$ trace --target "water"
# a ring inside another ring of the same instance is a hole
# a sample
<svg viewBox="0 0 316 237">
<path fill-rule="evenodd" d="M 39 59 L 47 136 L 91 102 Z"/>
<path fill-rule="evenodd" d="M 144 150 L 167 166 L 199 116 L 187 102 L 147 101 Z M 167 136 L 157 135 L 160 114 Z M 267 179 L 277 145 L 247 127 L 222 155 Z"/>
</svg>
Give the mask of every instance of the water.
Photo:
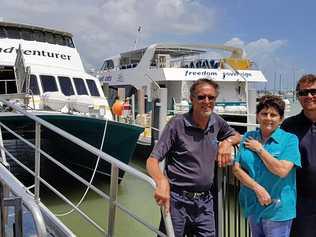
<svg viewBox="0 0 316 237">
<path fill-rule="evenodd" d="M 294 100 L 296 101 L 291 101 L 290 107 L 290 111 L 284 115 L 286 116 L 284 117 L 292 116 L 298 114 L 302 109 L 302 108 L 298 100 Z"/>
<path fill-rule="evenodd" d="M 119 202 L 129 209 L 133 211 L 144 220 L 156 227 L 158 226 L 160 219 L 160 212 L 158 207 L 154 201 L 153 194 L 153 190 L 150 185 L 133 177 L 132 175 L 125 174 L 123 181 L 120 183 L 118 191 L 118 198 Z M 90 190 L 87 196 L 81 207 L 93 220 L 104 228 L 107 226 L 108 219 L 107 215 L 108 211 L 108 206 L 106 201 Z M 123 212 L 118 209 L 117 212 L 117 219 L 116 223 L 115 236 L 121 237 L 132 236 L 156 236 L 155 233 L 144 227 L 136 221 L 130 218 Z M 104 236 L 92 226 L 87 224 L 85 220 L 78 213 L 74 212 L 64 217 L 61 217 L 62 222 L 66 224 L 77 236 Z M 73 180 L 68 180 L 61 176 L 62 180 L 58 178 L 59 182 L 58 186 L 59 190 L 63 191 L 69 199 L 76 203 L 80 200 L 85 190 L 84 187 Z M 48 190 L 43 190 L 41 200 L 55 213 L 64 213 L 71 209 L 71 207 L 63 202 Z M 93 184 L 107 193 L 109 189 L 109 181 L 102 178 L 98 177 Z M 140 170 L 145 172 L 145 161 L 134 158 L 132 161 L 131 165 Z"/>
</svg>

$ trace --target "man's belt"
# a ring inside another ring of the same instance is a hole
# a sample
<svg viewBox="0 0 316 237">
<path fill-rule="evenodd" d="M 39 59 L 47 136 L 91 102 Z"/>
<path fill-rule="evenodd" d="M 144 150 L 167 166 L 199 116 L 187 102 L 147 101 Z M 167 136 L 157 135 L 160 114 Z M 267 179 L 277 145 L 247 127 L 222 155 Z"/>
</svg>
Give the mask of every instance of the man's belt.
<svg viewBox="0 0 316 237">
<path fill-rule="evenodd" d="M 183 190 L 182 191 L 176 190 L 171 190 L 177 193 L 181 194 L 186 197 L 190 199 L 195 199 L 207 197 L 211 194 L 210 190 L 201 192 L 191 192 Z"/>
</svg>

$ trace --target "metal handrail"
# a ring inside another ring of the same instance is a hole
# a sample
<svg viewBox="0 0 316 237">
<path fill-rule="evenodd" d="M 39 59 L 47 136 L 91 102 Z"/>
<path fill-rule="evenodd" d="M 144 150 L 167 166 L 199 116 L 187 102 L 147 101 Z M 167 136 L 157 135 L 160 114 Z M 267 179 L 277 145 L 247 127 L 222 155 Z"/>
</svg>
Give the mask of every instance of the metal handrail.
<svg viewBox="0 0 316 237">
<path fill-rule="evenodd" d="M 22 198 L 23 203 L 26 207 L 32 214 L 34 218 L 35 225 L 37 232 L 38 236 L 47 236 L 47 233 L 43 217 L 40 209 L 36 202 L 31 196 L 28 191 L 23 185 L 11 172 L 7 170 L 7 168 L 0 164 L 0 180 L 10 187 L 10 189 L 13 194 L 18 196 Z"/>
<path fill-rule="evenodd" d="M 42 119 L 30 113 L 29 113 L 18 106 L 11 103 L 2 99 L 0 99 L 0 101 L 10 107 L 24 115 L 43 126 L 52 130 L 59 135 L 71 141 L 75 144 L 83 148 L 97 156 L 99 156 L 105 161 L 115 165 L 119 168 L 129 173 L 138 178 L 142 179 L 147 182 L 155 189 L 156 185 L 153 179 L 139 171 L 103 152 L 91 145 L 72 135 Z"/>
<path fill-rule="evenodd" d="M 112 164 L 112 171 L 119 168 L 144 181 L 150 184 L 154 189 L 156 186 L 155 181 L 145 174 L 103 152 L 89 144 L 68 133 L 57 127 L 34 115 L 29 113 L 23 109 L 16 105 L 0 98 L 0 102 L 12 108 L 16 111 L 35 121 L 37 134 L 40 133 L 40 126 L 43 126 L 53 131 L 57 134 L 69 140 L 75 144 L 85 149 L 95 155 L 99 157 L 103 160 Z M 39 172 L 35 170 L 35 198 L 39 200 L 39 181 L 43 183 L 54 192 L 60 197 L 60 193 L 51 186 L 44 180 L 40 177 L 36 175 Z M 168 213 L 163 213 L 167 231 L 167 236 L 173 237 L 174 235 L 170 214 Z M 120 208 L 121 210 L 125 210 L 122 206 L 118 204 L 115 199 L 111 204 L 111 197 L 106 197 L 107 195 L 100 190 L 98 190 L 95 186 L 91 185 L 91 188 L 99 194 L 102 193 L 101 195 L 103 198 L 110 199 L 110 204 Z M 70 203 L 69 204 L 90 223 L 94 225 L 98 230 L 103 231 L 94 222 L 77 207 L 74 204 Z M 37 141 L 35 147 L 28 142 L 25 142 L 29 145 L 35 149 L 35 153 L 39 161 L 39 154 L 42 154 L 50 159 L 54 159 L 46 153 L 40 149 L 40 143 L 38 146 Z M 81 182 L 84 180 L 73 172 L 69 172 L 70 176 L 71 175 Z M 60 167 L 65 170 L 69 169 L 57 161 L 53 161 Z M 153 230 L 151 226 L 142 222 L 140 222 L 150 229 Z M 138 218 L 133 217 L 132 213 L 126 213 L 138 221 Z M 61 198 L 68 203 L 67 198 L 63 197 Z M 113 227 L 109 227 L 108 232 L 112 231 Z M 39 170 L 39 163 L 36 166 Z M 20 137 L 22 141 L 26 139 Z M 83 184 L 87 185 L 86 180 Z M 157 233 L 162 234 L 159 230 Z M 36 140 L 40 139 L 39 136 Z M 110 233 L 109 236 L 113 236 Z"/>
</svg>

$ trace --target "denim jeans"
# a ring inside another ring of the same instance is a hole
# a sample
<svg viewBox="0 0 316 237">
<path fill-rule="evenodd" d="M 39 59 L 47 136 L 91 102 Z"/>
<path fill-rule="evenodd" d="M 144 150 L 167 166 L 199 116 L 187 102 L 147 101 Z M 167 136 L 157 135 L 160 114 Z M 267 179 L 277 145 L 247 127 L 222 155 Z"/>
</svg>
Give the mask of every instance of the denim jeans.
<svg viewBox="0 0 316 237">
<path fill-rule="evenodd" d="M 250 226 L 252 237 L 289 237 L 290 232 L 292 223 L 292 218 L 291 220 L 283 221 L 274 221 L 261 219 L 257 224 L 256 219 L 255 217 L 250 216 L 248 219 Z"/>
<path fill-rule="evenodd" d="M 215 223 L 213 207 L 213 198 L 211 194 L 207 195 L 206 197 L 202 197 L 190 198 L 184 195 L 175 192 L 171 192 L 170 208 L 170 212 L 174 230 L 175 234 L 175 237 L 191 236 L 200 237 L 216 237 L 215 227 Z M 159 229 L 165 234 L 165 228 L 162 220 L 161 220 Z"/>
</svg>

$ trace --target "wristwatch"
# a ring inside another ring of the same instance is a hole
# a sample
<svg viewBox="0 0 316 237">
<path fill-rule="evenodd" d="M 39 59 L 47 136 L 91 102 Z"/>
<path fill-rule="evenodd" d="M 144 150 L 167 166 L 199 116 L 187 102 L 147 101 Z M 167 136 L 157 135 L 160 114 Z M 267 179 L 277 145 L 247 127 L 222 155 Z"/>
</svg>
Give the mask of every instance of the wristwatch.
<svg viewBox="0 0 316 237">
<path fill-rule="evenodd" d="M 260 154 L 263 150 L 264 150 L 262 146 L 258 149 L 256 149 L 256 153 Z"/>
</svg>

